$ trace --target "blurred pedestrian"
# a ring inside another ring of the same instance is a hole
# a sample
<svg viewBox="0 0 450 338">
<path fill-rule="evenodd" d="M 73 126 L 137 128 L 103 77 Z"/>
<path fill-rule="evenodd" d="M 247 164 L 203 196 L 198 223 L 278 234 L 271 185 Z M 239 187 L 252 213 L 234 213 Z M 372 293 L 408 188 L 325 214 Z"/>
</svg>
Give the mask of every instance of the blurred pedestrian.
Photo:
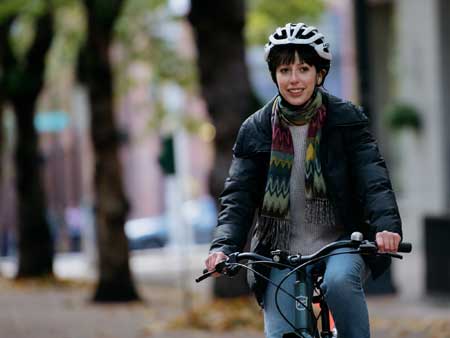
<svg viewBox="0 0 450 338">
<path fill-rule="evenodd" d="M 221 198 L 221 209 L 206 266 L 210 271 L 229 254 L 243 249 L 255 215 L 256 223 L 252 240 L 251 250 L 266 256 L 274 249 L 281 249 L 293 254 L 310 254 L 328 243 L 349 237 L 353 231 L 361 231 L 367 239 L 375 239 L 381 252 L 396 252 L 401 238 L 401 220 L 386 166 L 368 126 L 368 120 L 360 108 L 327 92 L 323 85 L 330 68 L 332 57 L 326 38 L 314 27 L 299 23 L 277 28 L 265 46 L 265 56 L 271 76 L 278 89 L 278 94 L 262 108 L 247 119 L 240 128 L 233 150 L 234 156 Z M 359 255 L 344 254 L 330 257 L 326 260 L 326 269 L 322 286 L 326 300 L 333 314 L 339 335 L 346 338 L 362 338 L 370 336 L 368 313 L 362 285 L 369 272 L 375 278 L 382 274 L 390 264 L 388 257 L 367 261 Z M 293 330 L 279 314 L 274 303 L 275 288 L 265 283 L 263 279 L 249 275 L 250 285 L 264 311 L 266 337 L 278 337 Z M 280 280 L 286 271 L 265 268 L 261 271 L 275 281 Z M 295 306 L 290 298 L 284 296 L 280 302 L 283 307 L 292 309 L 287 317 L 292 318 Z"/>
</svg>

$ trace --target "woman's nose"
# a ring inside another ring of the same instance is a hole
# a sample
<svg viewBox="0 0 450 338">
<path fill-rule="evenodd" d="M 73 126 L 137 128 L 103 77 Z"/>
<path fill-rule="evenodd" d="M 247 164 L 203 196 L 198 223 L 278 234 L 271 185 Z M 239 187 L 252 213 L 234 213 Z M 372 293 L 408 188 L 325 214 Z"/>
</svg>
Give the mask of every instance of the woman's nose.
<svg viewBox="0 0 450 338">
<path fill-rule="evenodd" d="M 290 81 L 296 83 L 294 82 L 298 82 L 300 78 L 299 75 L 300 74 L 296 71 L 295 71 L 291 72 L 291 74 Z"/>
</svg>

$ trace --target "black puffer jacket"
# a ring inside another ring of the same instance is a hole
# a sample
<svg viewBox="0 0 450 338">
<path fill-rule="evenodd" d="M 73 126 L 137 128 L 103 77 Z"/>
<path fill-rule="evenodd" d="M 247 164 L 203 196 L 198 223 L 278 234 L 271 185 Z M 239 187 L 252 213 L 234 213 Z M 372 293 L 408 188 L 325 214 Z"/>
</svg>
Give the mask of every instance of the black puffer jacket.
<svg viewBox="0 0 450 338">
<path fill-rule="evenodd" d="M 354 231 L 362 232 L 365 238 L 373 239 L 376 232 L 387 230 L 401 234 L 401 220 L 385 163 L 379 152 L 377 145 L 368 128 L 368 120 L 361 110 L 350 102 L 342 100 L 323 91 L 324 104 L 327 108 L 327 119 L 323 127 L 320 149 L 320 159 L 329 197 L 334 209 L 337 221 L 345 227 L 348 236 Z M 271 101 L 250 117 L 241 125 L 233 151 L 234 155 L 225 187 L 220 199 L 221 205 L 217 226 L 211 246 L 211 251 L 222 251 L 226 254 L 242 250 L 246 242 L 256 214 L 262 203 L 267 176 L 271 146 Z M 382 258 L 368 261 L 374 278 L 380 275 L 390 264 L 390 259 Z M 249 275 L 249 283 L 259 301 L 266 285 L 260 278 Z M 251 250 L 264 255 L 274 248 L 265 247 L 252 237 Z M 264 268 L 260 268 L 262 273 L 268 273 Z"/>
</svg>

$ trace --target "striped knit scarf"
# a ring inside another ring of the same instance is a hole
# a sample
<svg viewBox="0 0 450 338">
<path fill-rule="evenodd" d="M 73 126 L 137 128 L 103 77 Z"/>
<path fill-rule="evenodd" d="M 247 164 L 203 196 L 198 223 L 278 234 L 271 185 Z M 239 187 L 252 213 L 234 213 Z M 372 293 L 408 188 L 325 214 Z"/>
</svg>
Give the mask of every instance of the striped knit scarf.
<svg viewBox="0 0 450 338">
<path fill-rule="evenodd" d="M 318 90 L 314 97 L 301 112 L 295 112 L 283 106 L 279 96 L 274 102 L 272 109 L 272 141 L 270 161 L 267 180 L 263 202 L 259 218 L 257 233 L 258 238 L 265 244 L 270 243 L 271 248 L 286 249 L 289 242 L 291 223 L 289 215 L 289 201 L 290 177 L 294 159 L 294 148 L 289 126 L 309 124 L 307 133 L 305 163 L 305 188 L 306 200 L 326 199 L 326 188 L 320 165 L 319 154 L 322 127 L 326 117 L 326 109 L 322 102 L 322 93 Z"/>
</svg>

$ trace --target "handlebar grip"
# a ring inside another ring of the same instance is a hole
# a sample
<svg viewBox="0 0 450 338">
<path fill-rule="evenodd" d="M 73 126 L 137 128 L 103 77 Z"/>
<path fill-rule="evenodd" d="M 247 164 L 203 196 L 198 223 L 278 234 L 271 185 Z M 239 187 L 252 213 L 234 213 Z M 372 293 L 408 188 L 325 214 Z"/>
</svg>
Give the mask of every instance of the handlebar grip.
<svg viewBox="0 0 450 338">
<path fill-rule="evenodd" d="M 410 253 L 412 250 L 412 244 L 408 242 L 403 242 L 401 243 L 400 243 L 398 248 L 398 252 L 406 253 Z"/>
<path fill-rule="evenodd" d="M 204 269 L 202 275 L 195 279 L 195 282 L 198 283 L 211 276 L 215 271 L 209 271 L 206 269 Z"/>
</svg>

